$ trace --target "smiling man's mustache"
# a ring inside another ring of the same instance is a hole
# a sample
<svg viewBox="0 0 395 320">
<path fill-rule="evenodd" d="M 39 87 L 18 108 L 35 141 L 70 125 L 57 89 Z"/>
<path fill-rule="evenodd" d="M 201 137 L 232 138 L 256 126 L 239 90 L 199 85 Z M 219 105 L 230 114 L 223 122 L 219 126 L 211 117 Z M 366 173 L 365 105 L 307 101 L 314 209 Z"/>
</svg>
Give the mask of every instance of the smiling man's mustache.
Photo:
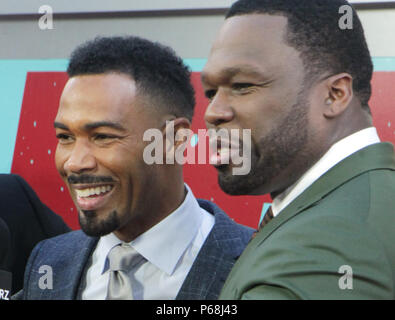
<svg viewBox="0 0 395 320">
<path fill-rule="evenodd" d="M 113 177 L 103 176 L 95 176 L 84 174 L 80 175 L 70 175 L 67 179 L 68 183 L 71 184 L 83 184 L 100 183 L 105 182 L 103 183 L 113 182 L 115 181 L 111 178 Z"/>
</svg>

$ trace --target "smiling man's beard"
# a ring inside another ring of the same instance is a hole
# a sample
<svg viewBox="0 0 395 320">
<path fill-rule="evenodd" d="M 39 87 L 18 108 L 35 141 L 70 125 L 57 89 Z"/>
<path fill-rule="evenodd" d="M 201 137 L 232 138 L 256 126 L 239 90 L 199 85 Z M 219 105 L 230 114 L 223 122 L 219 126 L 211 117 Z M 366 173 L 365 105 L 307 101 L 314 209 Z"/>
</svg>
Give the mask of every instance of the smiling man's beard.
<svg viewBox="0 0 395 320">
<path fill-rule="evenodd" d="M 105 219 L 99 219 L 96 212 L 93 210 L 83 210 L 78 215 L 81 228 L 86 235 L 93 237 L 100 237 L 108 234 L 112 232 L 117 230 L 120 226 L 120 220 L 118 214 L 116 210 L 112 211 Z"/>
<path fill-rule="evenodd" d="M 251 143 L 251 171 L 246 175 L 232 175 L 231 166 L 218 167 L 218 182 L 222 190 L 228 194 L 233 195 L 263 194 L 256 190 L 264 189 L 263 186 L 267 185 L 287 167 L 298 156 L 303 163 L 302 167 L 306 166 L 306 162 L 310 162 L 309 155 L 305 150 L 308 138 L 308 117 L 307 112 L 309 108 L 308 103 L 303 97 L 303 91 L 299 96 L 298 101 L 290 108 L 290 112 L 286 114 L 278 126 L 273 129 L 268 135 L 262 138 L 255 146 Z M 268 190 L 271 193 L 279 190 Z M 295 171 L 295 175 L 300 174 Z"/>
</svg>

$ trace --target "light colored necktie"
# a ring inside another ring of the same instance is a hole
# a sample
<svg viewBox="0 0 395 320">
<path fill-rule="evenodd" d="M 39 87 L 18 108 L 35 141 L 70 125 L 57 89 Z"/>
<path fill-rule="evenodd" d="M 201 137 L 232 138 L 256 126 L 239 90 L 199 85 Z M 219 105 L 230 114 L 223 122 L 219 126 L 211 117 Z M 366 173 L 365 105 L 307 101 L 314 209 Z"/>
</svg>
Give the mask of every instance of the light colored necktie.
<svg viewBox="0 0 395 320">
<path fill-rule="evenodd" d="M 134 266 L 143 258 L 136 250 L 129 245 L 125 244 L 119 244 L 111 249 L 108 255 L 110 273 L 106 300 L 133 300 L 133 295 L 132 288 L 128 272 Z"/>
</svg>

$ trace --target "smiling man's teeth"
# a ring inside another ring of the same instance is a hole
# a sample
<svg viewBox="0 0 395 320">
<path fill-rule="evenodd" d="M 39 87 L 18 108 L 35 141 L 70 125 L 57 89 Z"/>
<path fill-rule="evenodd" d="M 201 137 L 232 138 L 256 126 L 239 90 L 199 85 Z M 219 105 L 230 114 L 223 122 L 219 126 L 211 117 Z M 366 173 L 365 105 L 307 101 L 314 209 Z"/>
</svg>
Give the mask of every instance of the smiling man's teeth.
<svg viewBox="0 0 395 320">
<path fill-rule="evenodd" d="M 95 195 L 100 195 L 100 194 L 109 192 L 112 188 L 112 186 L 108 185 L 106 186 L 102 186 L 93 188 L 79 189 L 75 189 L 76 193 L 78 197 L 83 198 L 89 197 Z"/>
</svg>

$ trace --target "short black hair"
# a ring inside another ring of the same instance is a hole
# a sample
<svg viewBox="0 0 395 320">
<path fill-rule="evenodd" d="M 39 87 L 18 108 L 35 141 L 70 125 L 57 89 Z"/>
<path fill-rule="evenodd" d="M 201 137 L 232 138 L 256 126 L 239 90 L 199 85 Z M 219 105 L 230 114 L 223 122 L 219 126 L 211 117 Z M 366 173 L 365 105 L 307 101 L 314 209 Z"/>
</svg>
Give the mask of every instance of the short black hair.
<svg viewBox="0 0 395 320">
<path fill-rule="evenodd" d="M 239 0 L 233 4 L 226 14 L 226 19 L 234 16 L 258 13 L 259 14 L 282 15 L 288 19 L 286 42 L 301 53 L 301 58 L 305 68 L 305 76 L 310 76 L 311 84 L 317 80 L 325 72 L 336 74 L 344 72 L 349 73 L 353 78 L 353 91 L 360 101 L 363 108 L 370 113 L 368 102 L 371 95 L 371 81 L 373 70 L 373 65 L 361 23 L 354 8 L 345 0 Z M 340 6 L 348 5 L 352 10 L 352 29 L 340 28 L 339 21 L 343 14 L 339 13 Z"/>
<path fill-rule="evenodd" d="M 114 37 L 98 37 L 79 46 L 72 52 L 67 71 L 69 77 L 90 74 L 99 74 L 116 72 L 128 75 L 135 80 L 139 95 L 141 93 L 157 106 L 179 117 L 186 117 L 191 121 L 193 116 L 195 103 L 195 93 L 190 80 L 191 73 L 189 69 L 170 47 L 135 36 L 116 36 Z"/>
</svg>

